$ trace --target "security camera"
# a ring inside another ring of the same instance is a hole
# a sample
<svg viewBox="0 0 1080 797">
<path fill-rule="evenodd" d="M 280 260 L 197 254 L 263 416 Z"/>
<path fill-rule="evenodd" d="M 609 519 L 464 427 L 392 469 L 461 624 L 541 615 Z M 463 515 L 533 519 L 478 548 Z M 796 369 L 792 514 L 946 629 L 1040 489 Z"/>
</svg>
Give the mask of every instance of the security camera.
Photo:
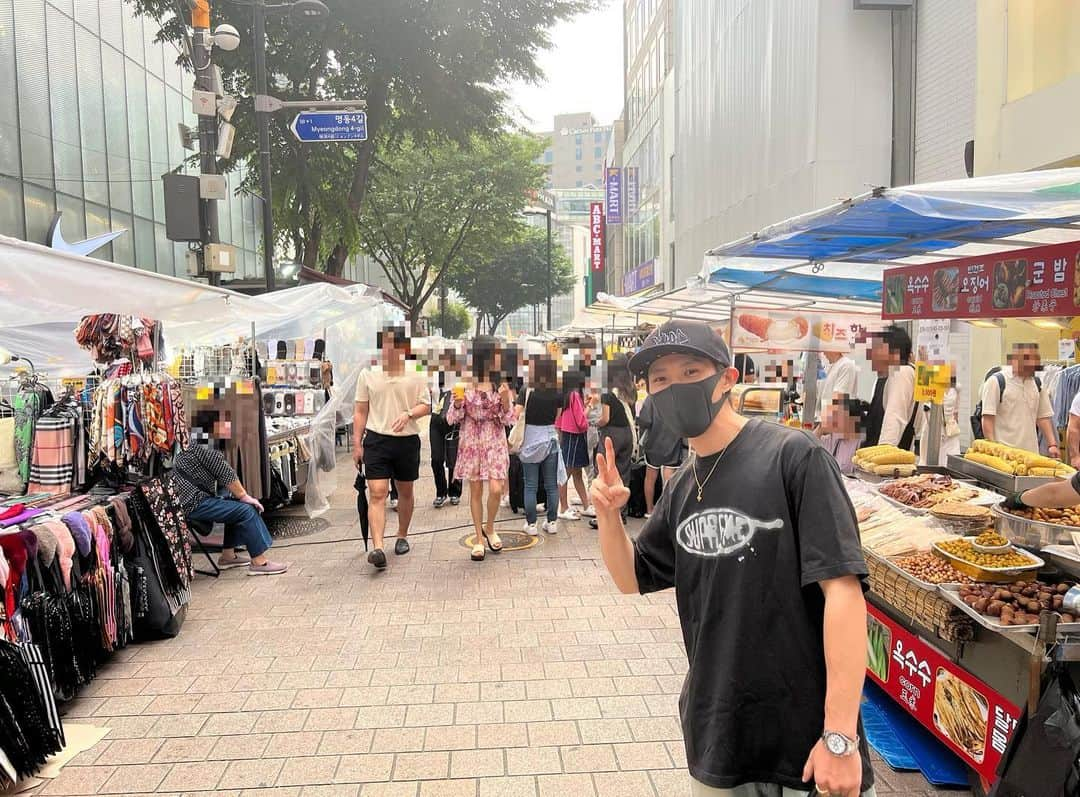
<svg viewBox="0 0 1080 797">
<path fill-rule="evenodd" d="M 240 41 L 239 31 L 234 26 L 227 24 L 221 24 L 215 29 L 213 37 L 215 46 L 225 51 L 234 51 L 239 47 Z"/>
</svg>

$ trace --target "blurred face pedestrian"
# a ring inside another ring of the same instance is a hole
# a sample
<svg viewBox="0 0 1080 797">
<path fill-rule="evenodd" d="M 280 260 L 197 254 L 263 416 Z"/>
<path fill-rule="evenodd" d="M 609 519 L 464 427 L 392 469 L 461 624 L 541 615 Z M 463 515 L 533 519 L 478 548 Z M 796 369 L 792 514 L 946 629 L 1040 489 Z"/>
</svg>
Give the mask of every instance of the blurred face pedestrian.
<svg viewBox="0 0 1080 797">
<path fill-rule="evenodd" d="M 1022 379 L 1032 378 L 1041 367 L 1041 357 L 1037 345 L 1032 343 L 1020 343 L 1014 345 L 1008 357 L 1008 362 L 1016 376 Z"/>
</svg>

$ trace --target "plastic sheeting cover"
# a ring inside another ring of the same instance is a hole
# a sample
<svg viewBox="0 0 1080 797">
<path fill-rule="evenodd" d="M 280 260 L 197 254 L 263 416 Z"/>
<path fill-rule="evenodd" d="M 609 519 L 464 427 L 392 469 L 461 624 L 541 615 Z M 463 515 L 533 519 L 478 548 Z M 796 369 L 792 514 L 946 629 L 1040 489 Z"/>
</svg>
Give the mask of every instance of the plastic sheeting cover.
<svg viewBox="0 0 1080 797">
<path fill-rule="evenodd" d="M 310 518 L 316 518 L 326 513 L 330 507 L 330 496 L 337 488 L 337 478 L 332 475 L 336 465 L 337 452 L 336 443 L 338 427 L 352 422 L 355 391 L 361 368 L 354 368 L 337 383 L 331 397 L 312 421 L 308 440 L 312 456 L 309 465 L 309 473 L 305 493 L 305 508 Z"/>
</svg>

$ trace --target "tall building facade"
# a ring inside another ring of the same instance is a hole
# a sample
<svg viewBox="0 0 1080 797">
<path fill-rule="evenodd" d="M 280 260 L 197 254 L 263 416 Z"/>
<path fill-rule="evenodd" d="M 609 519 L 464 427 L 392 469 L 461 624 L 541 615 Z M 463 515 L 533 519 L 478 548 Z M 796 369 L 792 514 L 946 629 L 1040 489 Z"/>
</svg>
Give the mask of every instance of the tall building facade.
<svg viewBox="0 0 1080 797">
<path fill-rule="evenodd" d="M 675 0 L 673 11 L 675 142 L 673 150 L 674 280 L 676 287 L 701 270 L 705 251 L 784 219 L 866 191 L 870 185 L 891 185 L 893 125 L 893 13 L 858 9 L 852 0 L 753 0 Z"/>
<path fill-rule="evenodd" d="M 609 290 L 616 294 L 631 294 L 663 285 L 672 286 L 673 252 L 673 206 L 671 192 L 671 158 L 675 144 L 673 83 L 672 76 L 674 61 L 672 24 L 677 0 L 624 0 L 624 136 L 621 161 L 622 219 L 622 262 L 610 273 Z"/>
<path fill-rule="evenodd" d="M 611 134 L 611 127 L 599 124 L 591 113 L 556 114 L 553 131 L 540 134 L 549 143 L 540 159 L 549 170 L 547 188 L 554 189 L 595 188 L 603 185 L 604 176 L 603 171 L 605 154 Z"/>
<path fill-rule="evenodd" d="M 177 123 L 197 126 L 190 99 L 193 77 L 177 65 L 178 51 L 168 44 L 154 42 L 159 24 L 134 15 L 132 3 L 124 0 L 0 0 L 0 234 L 44 244 L 55 213 L 61 212 L 63 234 L 69 242 L 115 230 L 127 231 L 93 256 L 169 275 L 186 276 L 186 246 L 166 240 L 162 175 L 183 165 L 187 156 L 178 133 Z M 220 238 L 237 247 L 237 280 L 262 275 L 260 210 L 256 198 L 233 195 L 219 204 Z M 244 174 L 235 172 L 227 178 L 233 191 L 241 184 Z"/>
</svg>

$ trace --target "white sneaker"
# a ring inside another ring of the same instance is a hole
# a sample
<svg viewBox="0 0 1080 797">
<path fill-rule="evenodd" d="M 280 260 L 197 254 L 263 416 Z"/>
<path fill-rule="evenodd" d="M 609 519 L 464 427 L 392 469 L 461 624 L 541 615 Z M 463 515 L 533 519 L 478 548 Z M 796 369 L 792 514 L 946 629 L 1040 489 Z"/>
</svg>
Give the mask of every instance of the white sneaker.
<svg viewBox="0 0 1080 797">
<path fill-rule="evenodd" d="M 581 506 L 582 502 L 580 498 L 575 491 L 569 495 L 569 506 Z"/>
<path fill-rule="evenodd" d="M 596 511 L 594 507 L 590 505 L 581 511 L 581 515 L 591 518 L 596 518 Z"/>
<path fill-rule="evenodd" d="M 643 519 L 647 520 L 651 518 L 652 515 L 653 514 L 648 512 L 643 515 Z"/>
<path fill-rule="evenodd" d="M 543 524 L 543 528 L 544 532 L 550 535 L 554 535 L 558 533 L 558 521 L 548 521 Z"/>
<path fill-rule="evenodd" d="M 558 518 L 563 520 L 572 521 L 578 521 L 581 519 L 581 515 L 577 511 L 572 508 L 568 508 L 567 510 L 559 513 Z"/>
<path fill-rule="evenodd" d="M 390 509 L 396 511 L 398 508 L 398 499 L 388 499 L 388 505 Z"/>
<path fill-rule="evenodd" d="M 509 507 L 510 503 L 509 495 L 504 495 L 500 500 L 500 507 Z"/>
<path fill-rule="evenodd" d="M 524 531 L 531 537 L 535 537 L 539 536 L 538 530 L 536 524 L 532 524 L 526 523 L 524 527 Z"/>
</svg>

